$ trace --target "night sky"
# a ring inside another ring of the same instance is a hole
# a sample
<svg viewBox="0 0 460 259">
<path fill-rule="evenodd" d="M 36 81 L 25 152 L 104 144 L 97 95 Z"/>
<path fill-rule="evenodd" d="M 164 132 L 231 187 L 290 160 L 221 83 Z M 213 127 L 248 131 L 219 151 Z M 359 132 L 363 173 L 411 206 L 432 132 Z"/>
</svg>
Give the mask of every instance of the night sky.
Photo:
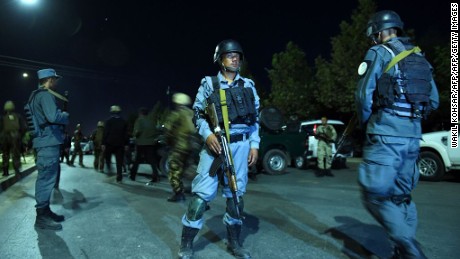
<svg viewBox="0 0 460 259">
<path fill-rule="evenodd" d="M 109 107 L 115 103 L 121 106 L 125 117 L 143 107 L 152 108 L 157 101 L 167 104 L 166 90 L 169 86 L 172 93 L 182 91 L 194 97 L 203 76 L 216 74 L 218 69 L 211 61 L 217 43 L 224 39 L 233 38 L 241 43 L 251 71 L 262 88 L 269 89 L 269 82 L 265 68 L 270 69 L 273 54 L 283 51 L 290 40 L 304 49 L 311 66 L 318 55 L 329 57 L 330 38 L 339 33 L 339 25 L 342 20 L 350 20 L 352 10 L 356 8 L 358 1 L 318 1 L 313 5 L 311 1 L 277 1 L 270 3 L 263 1 L 213 1 L 207 4 L 197 3 L 209 1 L 159 1 L 59 0 L 40 0 L 38 6 L 22 6 L 18 0 L 0 0 L 0 75 L 3 79 L 0 88 L 0 104 L 12 99 L 20 112 L 30 92 L 37 87 L 36 70 L 51 67 L 64 77 L 59 83 L 58 92 L 69 91 L 71 122 L 71 127 L 82 122 L 84 133 L 88 135 L 95 127 L 98 120 L 105 120 L 109 115 Z M 377 1 L 378 10 L 391 9 L 399 13 L 407 28 L 413 28 L 418 38 L 434 32 L 442 43 L 449 44 L 450 5 L 447 1 L 443 4 L 425 1 L 388 1 Z M 29 78 L 22 78 L 23 72 L 29 72 Z M 366 50 L 358 50 L 363 56 Z"/>
</svg>

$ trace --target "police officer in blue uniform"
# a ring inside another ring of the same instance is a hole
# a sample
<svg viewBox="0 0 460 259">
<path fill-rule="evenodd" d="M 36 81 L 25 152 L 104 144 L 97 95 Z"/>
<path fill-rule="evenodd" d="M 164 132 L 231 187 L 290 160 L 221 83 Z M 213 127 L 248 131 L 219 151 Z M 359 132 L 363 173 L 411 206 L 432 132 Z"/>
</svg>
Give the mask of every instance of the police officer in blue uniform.
<svg viewBox="0 0 460 259">
<path fill-rule="evenodd" d="M 368 22 L 367 35 L 376 44 L 368 50 L 363 61 L 358 68 L 358 73 L 360 77 L 355 95 L 358 119 L 366 134 L 363 150 L 363 161 L 360 166 L 358 181 L 361 187 L 363 203 L 372 216 L 384 227 L 394 244 L 394 257 L 411 258 L 426 258 L 415 239 L 417 224 L 417 213 L 415 204 L 411 197 L 411 192 L 416 186 L 419 176 L 419 172 L 416 161 L 419 155 L 419 142 L 421 138 L 421 120 L 432 110 L 438 108 L 439 100 L 437 88 L 432 76 L 432 68 L 420 52 L 419 48 L 410 43 L 409 39 L 401 36 L 403 32 L 403 23 L 398 14 L 393 11 L 387 10 L 375 13 Z"/>
<path fill-rule="evenodd" d="M 39 88 L 32 93 L 30 100 L 32 113 L 39 127 L 39 134 L 33 140 L 33 147 L 36 151 L 37 157 L 36 163 L 38 174 L 35 187 L 36 210 L 37 214 L 35 227 L 41 229 L 60 230 L 63 226 L 57 222 L 64 221 L 64 216 L 56 214 L 50 209 L 50 197 L 55 184 L 59 168 L 60 150 L 60 146 L 64 140 L 64 126 L 69 123 L 69 113 L 61 111 L 57 104 L 56 98 L 66 101 L 65 97 L 55 92 L 56 81 L 62 77 L 57 75 L 54 69 L 42 69 L 37 72 L 39 81 Z"/>
<path fill-rule="evenodd" d="M 209 172 L 216 154 L 222 153 L 222 148 L 204 116 L 204 111 L 207 104 L 215 103 L 219 121 L 222 125 L 222 112 L 219 95 L 219 89 L 225 90 L 230 124 L 229 132 L 230 140 L 228 141 L 233 158 L 236 175 L 239 201 L 238 208 L 241 214 L 244 208 L 243 197 L 248 179 L 248 166 L 254 165 L 257 160 L 259 144 L 260 143 L 258 118 L 259 100 L 253 81 L 243 77 L 238 73 L 244 58 L 243 50 L 238 42 L 234 40 L 224 40 L 217 45 L 214 55 L 214 63 L 220 66 L 220 71 L 216 77 L 206 77 L 202 79 L 193 107 L 195 114 L 194 120 L 199 134 L 205 139 L 206 144 L 200 154 L 200 159 L 197 169 L 197 174 L 192 183 L 192 191 L 193 195 L 186 212 L 182 218 L 183 229 L 179 254 L 179 258 L 193 258 L 193 240 L 204 223 L 203 215 L 208 205 L 217 195 L 220 177 Z M 228 243 L 227 247 L 236 258 L 250 258 L 250 253 L 240 245 L 239 237 L 243 221 L 236 214 L 236 210 L 229 187 L 224 185 L 223 190 L 223 195 L 227 200 L 227 207 L 223 219 L 227 229 Z"/>
</svg>

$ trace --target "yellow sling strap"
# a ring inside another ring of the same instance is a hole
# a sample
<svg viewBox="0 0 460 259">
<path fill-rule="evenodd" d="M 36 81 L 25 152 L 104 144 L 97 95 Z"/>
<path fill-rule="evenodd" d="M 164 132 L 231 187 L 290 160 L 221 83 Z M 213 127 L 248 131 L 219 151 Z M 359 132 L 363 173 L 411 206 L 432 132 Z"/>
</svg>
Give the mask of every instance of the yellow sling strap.
<svg viewBox="0 0 460 259">
<path fill-rule="evenodd" d="M 415 47 L 409 50 L 407 50 L 403 51 L 394 57 L 387 66 L 384 71 L 385 74 L 387 72 L 400 61 L 409 55 L 413 53 L 417 53 L 421 52 L 421 49 L 417 46 L 415 46 Z"/>
<path fill-rule="evenodd" d="M 227 105 L 226 98 L 225 90 L 221 89 L 219 89 L 220 96 L 220 100 L 222 112 L 223 119 L 225 131 L 228 142 L 230 141 L 229 126 L 228 113 L 228 109 Z"/>
<path fill-rule="evenodd" d="M 228 106 L 227 106 L 225 90 L 221 89 L 219 89 L 220 96 L 220 100 L 222 112 L 223 119 L 224 125 L 227 141 L 227 143 L 230 143 L 229 125 L 228 112 Z M 232 166 L 233 164 L 233 157 L 230 149 L 229 151 L 229 155 L 231 162 Z"/>
</svg>

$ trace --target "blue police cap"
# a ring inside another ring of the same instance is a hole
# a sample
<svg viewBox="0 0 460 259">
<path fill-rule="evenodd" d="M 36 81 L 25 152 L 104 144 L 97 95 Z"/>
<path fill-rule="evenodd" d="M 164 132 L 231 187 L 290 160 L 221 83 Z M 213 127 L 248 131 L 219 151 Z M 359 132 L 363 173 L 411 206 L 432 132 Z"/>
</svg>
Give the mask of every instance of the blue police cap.
<svg viewBox="0 0 460 259">
<path fill-rule="evenodd" d="M 38 79 L 42 79 L 52 77 L 58 78 L 58 79 L 63 77 L 59 75 L 58 76 L 54 69 L 48 68 L 49 69 L 45 69 L 39 70 L 37 71 Z"/>
</svg>

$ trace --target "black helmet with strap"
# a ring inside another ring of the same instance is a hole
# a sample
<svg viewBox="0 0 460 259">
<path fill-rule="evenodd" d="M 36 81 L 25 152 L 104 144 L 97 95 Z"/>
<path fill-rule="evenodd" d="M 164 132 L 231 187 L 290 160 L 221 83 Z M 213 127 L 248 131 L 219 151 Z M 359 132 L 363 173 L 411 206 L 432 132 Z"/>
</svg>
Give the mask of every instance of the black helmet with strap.
<svg viewBox="0 0 460 259">
<path fill-rule="evenodd" d="M 221 55 L 227 53 L 232 52 L 236 52 L 240 54 L 241 58 L 241 60 L 244 60 L 244 54 L 241 46 L 237 41 L 230 39 L 226 40 L 224 40 L 219 43 L 216 47 L 214 55 L 214 63 L 217 63 L 220 59 Z"/>
</svg>

